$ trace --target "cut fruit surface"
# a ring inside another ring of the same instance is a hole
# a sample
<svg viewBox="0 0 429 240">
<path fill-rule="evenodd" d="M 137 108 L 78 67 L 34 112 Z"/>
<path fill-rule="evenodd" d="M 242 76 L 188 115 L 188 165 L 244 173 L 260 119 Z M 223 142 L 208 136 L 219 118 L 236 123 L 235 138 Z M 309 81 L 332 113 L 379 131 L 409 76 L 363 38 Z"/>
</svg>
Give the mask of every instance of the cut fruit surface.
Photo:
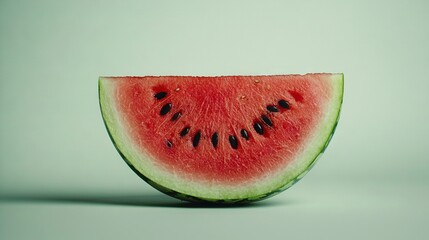
<svg viewBox="0 0 429 240">
<path fill-rule="evenodd" d="M 236 202 L 259 200 L 275 194 L 289 187 L 306 173 L 326 147 L 336 127 L 342 103 L 343 89 L 343 74 L 309 74 L 305 75 L 245 76 L 200 77 L 182 76 L 112 77 L 99 77 L 99 91 L 100 105 L 104 121 L 111 138 L 123 158 L 134 171 L 154 187 L 172 196 L 191 201 Z"/>
</svg>

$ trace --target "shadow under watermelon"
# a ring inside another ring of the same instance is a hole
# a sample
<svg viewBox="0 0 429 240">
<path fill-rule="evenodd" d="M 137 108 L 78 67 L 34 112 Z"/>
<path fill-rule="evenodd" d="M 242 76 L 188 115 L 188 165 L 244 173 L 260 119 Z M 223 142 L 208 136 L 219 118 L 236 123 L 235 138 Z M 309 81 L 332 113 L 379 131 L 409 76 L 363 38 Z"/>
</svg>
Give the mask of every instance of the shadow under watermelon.
<svg viewBox="0 0 429 240">
<path fill-rule="evenodd" d="M 0 195 L 0 202 L 14 202 L 37 203 L 53 203 L 76 204 L 114 205 L 120 206 L 141 207 L 188 208 L 245 208 L 268 207 L 275 207 L 282 206 L 293 205 L 297 202 L 282 198 L 278 199 L 274 198 L 258 202 L 255 202 L 247 204 L 221 205 L 202 203 L 192 203 L 179 200 L 160 193 L 127 194 L 81 194 L 77 193 L 73 194 L 68 193 L 66 194 L 57 193 L 41 194 L 18 194 Z"/>
</svg>

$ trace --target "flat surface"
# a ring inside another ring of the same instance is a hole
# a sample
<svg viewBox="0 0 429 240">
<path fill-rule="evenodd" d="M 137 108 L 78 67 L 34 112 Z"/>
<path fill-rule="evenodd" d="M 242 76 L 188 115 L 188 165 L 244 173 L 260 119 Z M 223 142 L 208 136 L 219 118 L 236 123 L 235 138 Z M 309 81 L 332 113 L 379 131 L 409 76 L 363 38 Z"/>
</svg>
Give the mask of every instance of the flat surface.
<svg viewBox="0 0 429 240">
<path fill-rule="evenodd" d="M 267 200 L 249 205 L 224 208 L 212 206 L 195 205 L 173 199 L 154 191 L 109 194 L 95 193 L 88 194 L 76 193 L 35 194 L 23 196 L 11 196 L 0 203 L 0 210 L 2 214 L 0 229 L 2 239 L 115 239 L 129 238 L 158 239 L 265 239 L 269 238 L 277 239 L 403 239 L 426 239 L 429 234 L 427 224 L 429 208 L 425 207 L 429 194 L 426 186 L 406 185 L 394 186 L 388 185 L 380 186 L 341 184 L 331 184 L 310 186 L 305 184 L 299 184 L 293 188 L 282 194 Z"/>
<path fill-rule="evenodd" d="M 141 239 L 285 239 L 289 236 L 298 239 L 428 239 L 429 145 L 427 139 L 429 132 L 429 84 L 427 73 L 429 66 L 429 2 L 421 0 L 405 1 L 339 1 L 274 1 L 223 0 L 213 1 L 108 1 L 0 0 L 0 239 L 127 239 L 133 237 Z M 98 105 L 97 82 L 99 76 L 148 75 L 243 75 L 302 73 L 309 72 L 343 72 L 345 76 L 344 104 L 338 128 L 325 154 L 305 178 L 295 186 L 275 198 L 247 207 L 228 208 L 196 207 L 167 198 L 151 189 L 128 168 L 114 148 L 104 127 Z"/>
</svg>

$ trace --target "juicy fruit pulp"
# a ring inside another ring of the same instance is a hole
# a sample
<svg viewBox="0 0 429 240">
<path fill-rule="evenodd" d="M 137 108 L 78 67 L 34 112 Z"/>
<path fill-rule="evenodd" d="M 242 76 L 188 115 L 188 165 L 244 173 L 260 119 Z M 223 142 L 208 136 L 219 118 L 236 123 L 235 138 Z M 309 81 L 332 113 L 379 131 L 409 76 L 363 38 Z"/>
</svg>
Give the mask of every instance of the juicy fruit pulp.
<svg viewBox="0 0 429 240">
<path fill-rule="evenodd" d="M 252 76 L 200 77 L 114 77 L 100 78 L 100 105 L 107 128 L 116 146 L 129 165 L 141 176 L 151 184 L 162 191 L 174 196 L 190 200 L 198 199 L 211 201 L 224 200 L 228 201 L 255 200 L 268 196 L 287 187 L 305 173 L 328 142 L 336 125 L 342 100 L 343 82 L 343 74 L 309 74 L 304 75 Z"/>
</svg>

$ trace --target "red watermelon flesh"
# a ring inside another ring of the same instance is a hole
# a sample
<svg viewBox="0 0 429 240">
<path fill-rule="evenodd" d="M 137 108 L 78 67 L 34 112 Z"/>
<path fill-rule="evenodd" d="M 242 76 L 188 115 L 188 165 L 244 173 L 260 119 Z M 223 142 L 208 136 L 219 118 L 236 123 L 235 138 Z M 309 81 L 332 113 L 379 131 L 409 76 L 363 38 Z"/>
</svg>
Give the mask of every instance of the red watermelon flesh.
<svg viewBox="0 0 429 240">
<path fill-rule="evenodd" d="M 106 125 L 115 144 L 128 163 L 141 175 L 156 187 L 170 190 L 179 194 L 200 199 L 223 200 L 256 199 L 275 192 L 307 170 L 313 161 L 326 146 L 336 125 L 342 100 L 343 74 L 308 74 L 303 75 L 249 76 L 196 77 L 186 76 L 110 77 L 100 78 L 100 102 Z"/>
</svg>

